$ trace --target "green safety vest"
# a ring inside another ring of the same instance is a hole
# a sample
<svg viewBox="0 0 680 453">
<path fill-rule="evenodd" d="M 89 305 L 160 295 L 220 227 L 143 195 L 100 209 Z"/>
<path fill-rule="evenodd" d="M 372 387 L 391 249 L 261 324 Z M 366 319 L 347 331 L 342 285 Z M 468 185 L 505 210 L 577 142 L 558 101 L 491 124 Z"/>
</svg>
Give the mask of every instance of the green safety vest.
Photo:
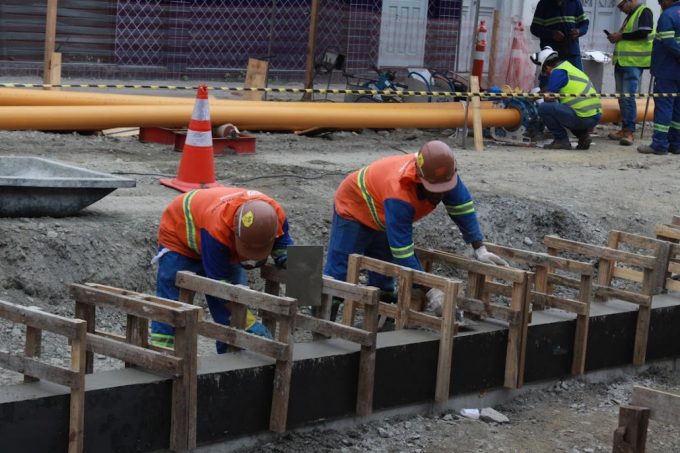
<svg viewBox="0 0 680 453">
<path fill-rule="evenodd" d="M 568 83 L 560 89 L 560 94 L 569 94 L 590 95 L 597 94 L 597 92 L 586 74 L 566 60 L 554 68 L 565 70 L 568 76 Z M 599 95 L 591 97 L 560 97 L 559 102 L 572 108 L 578 117 L 591 117 L 601 112 L 601 104 Z"/>
<path fill-rule="evenodd" d="M 614 52 L 613 63 L 623 67 L 636 67 L 649 68 L 651 64 L 651 55 L 654 37 L 655 37 L 655 25 L 649 35 L 645 39 L 637 40 L 628 40 L 624 39 L 616 43 Z M 623 33 L 630 33 L 638 30 L 639 17 L 645 9 L 650 9 L 645 5 L 640 5 L 626 20 L 621 31 Z"/>
</svg>

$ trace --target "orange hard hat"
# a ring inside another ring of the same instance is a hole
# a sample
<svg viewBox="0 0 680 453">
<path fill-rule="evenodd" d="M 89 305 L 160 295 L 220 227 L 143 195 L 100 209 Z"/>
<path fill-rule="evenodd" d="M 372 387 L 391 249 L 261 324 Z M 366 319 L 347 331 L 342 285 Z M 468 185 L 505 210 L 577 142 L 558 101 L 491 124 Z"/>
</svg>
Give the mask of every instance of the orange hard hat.
<svg viewBox="0 0 680 453">
<path fill-rule="evenodd" d="M 276 236 L 278 225 L 278 218 L 275 210 L 271 205 L 264 201 L 260 200 L 252 200 L 244 203 L 237 211 L 234 218 L 235 244 L 236 250 L 240 260 L 253 260 L 258 261 L 266 259 L 271 252 Z"/>
<path fill-rule="evenodd" d="M 441 141 L 436 140 L 425 143 L 420 149 L 417 155 L 416 163 L 419 179 L 427 191 L 435 193 L 439 193 L 448 191 L 455 187 L 458 179 L 455 158 L 453 152 L 447 144 Z"/>
</svg>

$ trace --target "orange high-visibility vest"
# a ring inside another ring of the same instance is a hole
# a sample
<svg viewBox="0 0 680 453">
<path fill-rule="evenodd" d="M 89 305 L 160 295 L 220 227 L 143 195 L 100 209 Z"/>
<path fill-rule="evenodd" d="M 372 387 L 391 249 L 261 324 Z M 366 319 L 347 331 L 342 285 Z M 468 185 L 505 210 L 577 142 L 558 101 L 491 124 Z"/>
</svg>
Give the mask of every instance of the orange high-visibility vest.
<svg viewBox="0 0 680 453">
<path fill-rule="evenodd" d="M 372 163 L 368 166 L 351 173 L 340 185 L 335 194 L 335 210 L 341 217 L 359 222 L 363 225 L 376 230 L 385 230 L 384 200 L 389 199 L 399 199 L 413 206 L 415 211 L 414 222 L 425 216 L 434 210 L 436 206 L 426 200 L 418 200 L 416 188 L 419 181 L 416 171 L 416 154 L 384 158 Z"/>
<path fill-rule="evenodd" d="M 200 230 L 205 230 L 214 238 L 234 252 L 231 257 L 234 262 L 238 261 L 235 251 L 234 242 L 234 217 L 241 205 L 250 200 L 262 200 L 273 206 L 279 219 L 276 237 L 283 235 L 282 227 L 286 219 L 284 211 L 277 202 L 260 192 L 241 188 L 227 187 L 217 187 L 208 189 L 198 189 L 176 197 L 165 209 L 161 218 L 158 239 L 160 245 L 183 255 L 197 259 L 201 256 Z"/>
</svg>

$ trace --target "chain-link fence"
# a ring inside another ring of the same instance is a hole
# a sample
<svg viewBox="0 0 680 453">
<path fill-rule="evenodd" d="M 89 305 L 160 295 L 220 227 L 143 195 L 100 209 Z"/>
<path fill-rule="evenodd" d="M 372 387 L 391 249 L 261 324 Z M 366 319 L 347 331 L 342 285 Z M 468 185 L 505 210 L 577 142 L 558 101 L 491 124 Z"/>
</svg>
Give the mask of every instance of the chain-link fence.
<svg viewBox="0 0 680 453">
<path fill-rule="evenodd" d="M 61 0 L 58 4 L 56 51 L 62 52 L 62 75 L 69 76 L 113 78 L 123 79 L 145 77 L 178 79 L 185 78 L 201 78 L 224 80 L 242 77 L 249 57 L 268 60 L 271 76 L 301 81 L 305 69 L 312 0 Z M 324 0 L 320 2 L 316 46 L 318 60 L 328 48 L 345 55 L 346 71 L 362 72 L 387 60 L 385 42 L 416 48 L 418 52 L 395 66 L 422 66 L 447 70 L 455 67 L 457 35 L 460 28 L 461 0 L 420 0 L 404 2 L 383 0 Z M 39 74 L 43 56 L 46 1 L 3 0 L 0 4 L 0 67 L 3 74 L 33 71 Z M 418 44 L 421 34 L 423 43 Z"/>
</svg>

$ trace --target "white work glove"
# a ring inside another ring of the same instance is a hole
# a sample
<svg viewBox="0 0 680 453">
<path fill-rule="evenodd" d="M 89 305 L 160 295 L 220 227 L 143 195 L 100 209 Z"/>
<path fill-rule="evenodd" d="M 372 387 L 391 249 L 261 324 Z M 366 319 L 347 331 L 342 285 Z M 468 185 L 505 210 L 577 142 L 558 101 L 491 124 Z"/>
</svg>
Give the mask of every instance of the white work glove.
<svg viewBox="0 0 680 453">
<path fill-rule="evenodd" d="M 491 264 L 503 266 L 510 266 L 505 260 L 494 254 L 489 252 L 488 251 L 485 246 L 482 246 L 476 249 L 475 249 L 473 254 L 476 259 L 481 262 L 487 264 Z"/>
<path fill-rule="evenodd" d="M 426 308 L 426 312 L 433 314 L 436 316 L 442 316 L 442 308 L 444 300 L 444 292 L 435 288 L 431 288 L 426 294 L 427 305 Z"/>
</svg>

